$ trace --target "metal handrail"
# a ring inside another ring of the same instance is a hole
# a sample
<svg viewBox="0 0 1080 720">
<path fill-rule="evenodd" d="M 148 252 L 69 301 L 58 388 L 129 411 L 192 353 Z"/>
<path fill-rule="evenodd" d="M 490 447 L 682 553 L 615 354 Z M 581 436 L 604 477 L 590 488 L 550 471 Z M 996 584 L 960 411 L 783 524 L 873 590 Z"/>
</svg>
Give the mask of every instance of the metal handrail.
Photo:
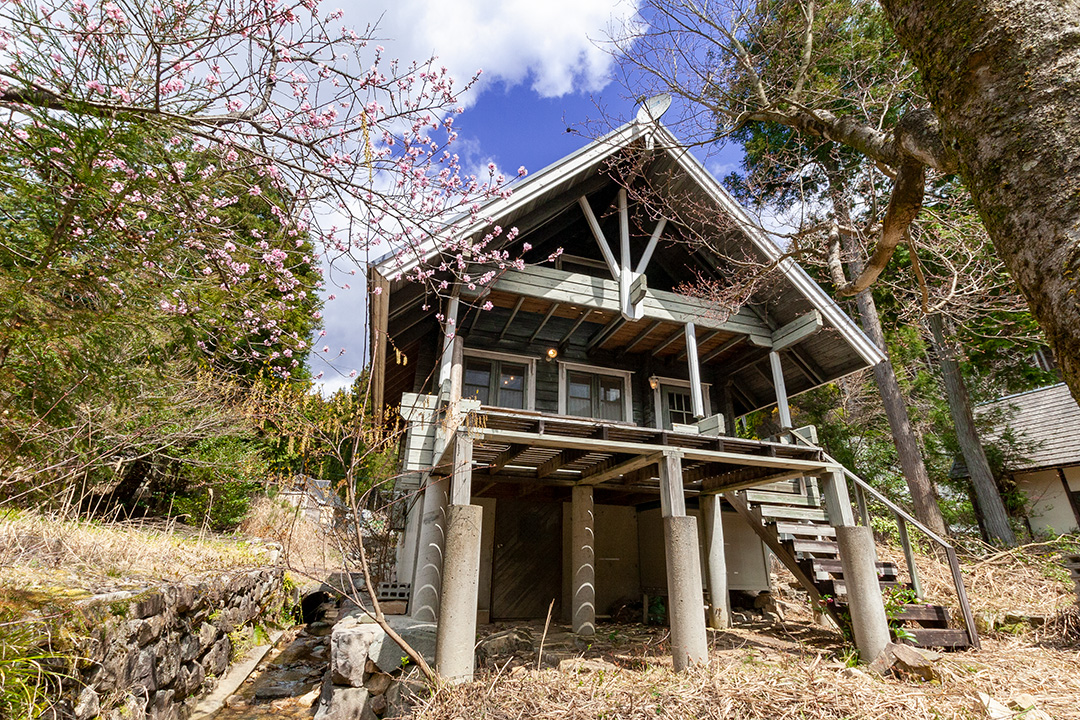
<svg viewBox="0 0 1080 720">
<path fill-rule="evenodd" d="M 869 528 L 869 516 L 864 493 L 868 493 L 888 508 L 893 514 L 897 523 L 906 562 L 916 596 L 922 600 L 922 590 L 907 528 L 909 523 L 921 531 L 930 539 L 942 547 L 948 561 L 967 635 L 972 646 L 977 649 L 981 647 L 973 615 L 964 585 L 961 571 L 955 549 L 949 542 L 942 538 L 898 505 L 893 502 L 831 456 L 822 450 L 823 459 L 842 469 L 844 476 L 855 484 L 857 501 L 860 515 L 865 525 Z M 796 432 L 790 432 L 793 438 L 809 447 L 818 447 Z"/>
</svg>

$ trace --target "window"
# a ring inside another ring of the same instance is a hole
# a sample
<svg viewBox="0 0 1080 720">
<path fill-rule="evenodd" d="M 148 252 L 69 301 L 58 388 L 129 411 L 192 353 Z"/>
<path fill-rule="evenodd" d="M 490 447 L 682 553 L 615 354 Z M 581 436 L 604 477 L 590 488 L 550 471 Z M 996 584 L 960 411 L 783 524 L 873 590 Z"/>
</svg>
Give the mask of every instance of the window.
<svg viewBox="0 0 1080 720">
<path fill-rule="evenodd" d="M 629 391 L 629 373 L 622 371 L 598 371 L 587 366 L 577 366 L 563 363 L 560 367 L 562 378 L 561 406 L 560 411 L 564 414 L 610 421 L 629 421 L 631 417 L 631 405 Z"/>
<path fill-rule="evenodd" d="M 532 409 L 532 373 L 533 361 L 508 355 L 466 351 L 463 371 L 462 398 L 479 400 L 482 405 L 514 409 Z"/>
<path fill-rule="evenodd" d="M 655 415 L 655 428 L 672 430 L 674 424 L 683 424 L 688 425 L 697 423 L 700 418 L 695 417 L 693 412 L 689 381 L 671 378 L 652 377 L 649 382 L 653 386 L 653 399 Z M 702 398 L 706 416 L 710 414 L 710 385 L 702 382 Z"/>
</svg>

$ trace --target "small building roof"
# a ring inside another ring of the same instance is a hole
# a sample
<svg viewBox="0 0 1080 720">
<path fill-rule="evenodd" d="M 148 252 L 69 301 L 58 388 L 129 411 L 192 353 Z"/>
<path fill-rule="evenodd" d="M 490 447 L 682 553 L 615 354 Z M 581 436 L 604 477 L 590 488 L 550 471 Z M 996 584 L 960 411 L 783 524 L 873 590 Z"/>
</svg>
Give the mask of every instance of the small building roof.
<svg viewBox="0 0 1080 720">
<path fill-rule="evenodd" d="M 1080 408 L 1065 383 L 1054 385 L 1008 396 L 981 405 L 975 410 L 979 416 L 993 418 L 994 426 L 987 440 L 993 441 L 1009 429 L 1024 442 L 1032 446 L 1019 461 L 1011 462 L 1006 469 L 1013 472 L 1080 464 Z"/>
</svg>

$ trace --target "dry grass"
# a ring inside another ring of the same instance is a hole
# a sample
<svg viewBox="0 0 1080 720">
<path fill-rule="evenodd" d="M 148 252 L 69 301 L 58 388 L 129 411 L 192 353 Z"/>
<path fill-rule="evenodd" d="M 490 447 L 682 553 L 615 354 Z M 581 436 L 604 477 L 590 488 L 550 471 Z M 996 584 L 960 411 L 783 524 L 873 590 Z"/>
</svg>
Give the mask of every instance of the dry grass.
<svg viewBox="0 0 1080 720">
<path fill-rule="evenodd" d="M 174 523 L 131 522 L 101 523 L 79 520 L 65 520 L 33 512 L 0 509 L 0 586 L 67 596 L 74 596 L 126 588 L 151 582 L 176 580 L 191 574 L 233 568 L 265 565 L 268 558 L 264 548 L 239 539 L 201 536 L 198 532 Z"/>
<path fill-rule="evenodd" d="M 848 668 L 835 653 L 781 639 L 788 632 L 800 633 L 797 622 L 763 632 L 740 630 L 712 633 L 713 645 L 709 666 L 673 673 L 664 642 L 612 652 L 591 647 L 582 654 L 611 662 L 607 670 L 593 668 L 570 673 L 552 668 L 535 671 L 535 659 L 514 669 L 504 668 L 482 672 L 474 683 L 457 687 L 444 687 L 418 703 L 413 716 L 415 720 L 453 720 L 464 718 L 491 720 L 592 720 L 598 718 L 758 718 L 802 720 L 853 718 L 876 720 L 966 719 L 986 717 L 979 706 L 978 693 L 985 693 L 1004 703 L 1024 692 L 1035 697 L 1038 707 L 1059 720 L 1080 717 L 1080 650 L 1035 647 L 1018 640 L 988 640 L 983 650 L 948 654 L 936 663 L 940 679 L 933 682 L 899 679 Z"/>
<path fill-rule="evenodd" d="M 292 569 L 307 576 L 321 576 L 325 571 L 339 569 L 343 561 L 332 532 L 327 531 L 316 524 L 305 519 L 294 507 L 266 497 L 260 497 L 253 502 L 250 510 L 238 530 L 240 534 L 278 543 L 282 546 L 285 562 Z"/>
</svg>

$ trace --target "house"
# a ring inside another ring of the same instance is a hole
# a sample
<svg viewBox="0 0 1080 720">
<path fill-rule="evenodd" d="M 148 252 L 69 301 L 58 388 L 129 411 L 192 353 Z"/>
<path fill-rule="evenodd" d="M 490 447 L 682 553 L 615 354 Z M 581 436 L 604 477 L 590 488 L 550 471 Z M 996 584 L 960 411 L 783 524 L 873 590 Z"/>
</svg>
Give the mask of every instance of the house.
<svg viewBox="0 0 1080 720">
<path fill-rule="evenodd" d="M 1080 408 L 1065 383 L 1054 385 L 1004 397 L 977 407 L 978 416 L 992 420 L 993 426 L 986 440 L 991 443 L 1009 430 L 1022 447 L 1020 458 L 1006 458 L 1005 470 L 1027 498 L 1027 521 L 1033 534 L 1055 535 L 1059 533 L 1080 532 L 1080 442 L 1075 429 L 1080 426 Z"/>
<path fill-rule="evenodd" d="M 503 267 L 470 265 L 461 282 L 438 270 L 440 249 L 455 238 L 437 237 L 415 252 L 386 256 L 370 267 L 374 406 L 394 408 L 405 422 L 400 489 L 411 499 L 396 579 L 412 583 L 411 615 L 439 622 L 438 663 L 442 674 L 472 676 L 471 651 L 448 661 L 453 647 L 473 645 L 475 621 L 544 618 L 550 609 L 587 635 L 611 608 L 644 597 L 665 596 L 677 669 L 705 653 L 703 578 L 710 597 L 709 623 L 726 626 L 732 590 L 754 594 L 769 587 L 768 554 L 775 551 L 819 598 L 784 540 L 819 549 L 855 541 L 871 544 L 856 572 L 867 572 L 877 597 L 873 621 L 852 602 L 854 625 L 884 622 L 869 530 L 855 525 L 842 468 L 792 431 L 787 397 L 879 363 L 884 356 L 822 289 L 751 222 L 739 205 L 645 108 L 638 118 L 520 183 L 511 197 L 492 202 L 465 235 L 479 242 L 496 226 L 518 229 L 489 241 L 509 254 Z M 770 441 L 734 437 L 737 416 L 775 406 L 784 435 Z M 740 282 L 750 267 L 745 296 L 729 305 L 676 292 L 686 282 L 721 288 Z M 425 285 L 409 281 L 422 262 L 437 272 Z"/>
</svg>

